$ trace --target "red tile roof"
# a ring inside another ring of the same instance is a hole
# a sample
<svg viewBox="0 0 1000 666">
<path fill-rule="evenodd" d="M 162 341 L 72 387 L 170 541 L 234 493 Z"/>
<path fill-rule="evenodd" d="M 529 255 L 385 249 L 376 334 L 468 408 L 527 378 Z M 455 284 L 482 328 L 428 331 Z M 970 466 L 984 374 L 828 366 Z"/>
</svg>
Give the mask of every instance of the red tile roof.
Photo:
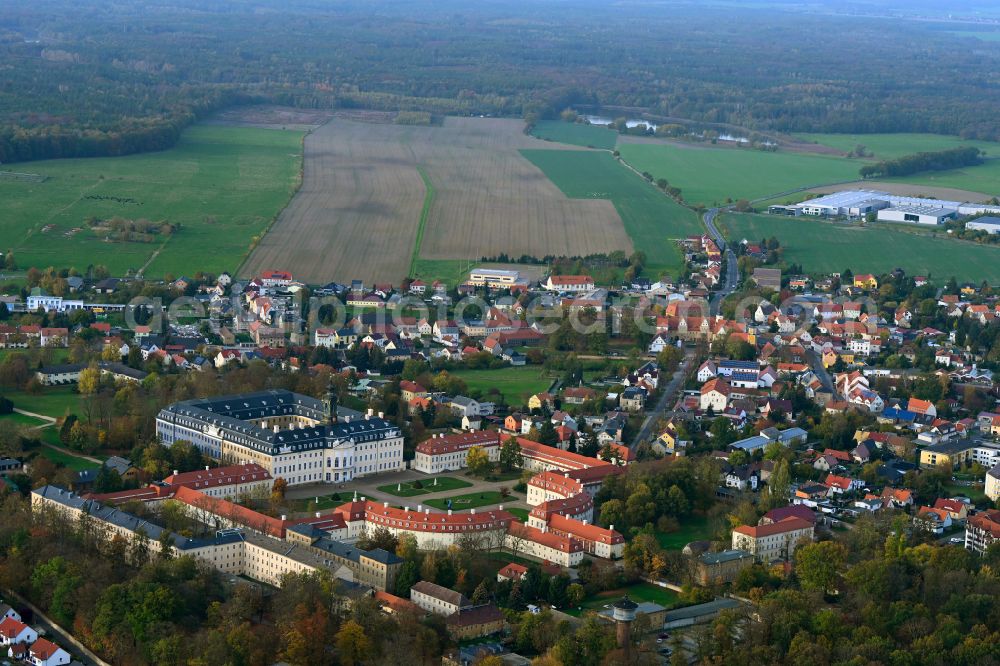
<svg viewBox="0 0 1000 666">
<path fill-rule="evenodd" d="M 168 484 L 188 487 L 196 489 L 233 485 L 255 481 L 262 481 L 272 479 L 271 474 L 255 462 L 241 465 L 234 465 L 211 469 L 180 473 L 165 477 L 164 482 Z"/>
<path fill-rule="evenodd" d="M 609 544 L 616 544 L 625 542 L 623 535 L 616 531 L 593 524 L 586 524 L 581 521 L 557 514 L 551 517 L 549 523 L 550 530 L 588 541 Z"/>
<path fill-rule="evenodd" d="M 43 661 L 51 658 L 56 652 L 60 650 L 59 646 L 43 638 L 39 638 L 30 648 L 30 654 L 34 657 Z"/>
<path fill-rule="evenodd" d="M 515 581 L 520 579 L 528 570 L 525 566 L 513 562 L 508 564 L 498 571 L 498 575 Z"/>
<path fill-rule="evenodd" d="M 561 552 L 570 553 L 582 551 L 583 547 L 581 543 L 575 539 L 550 532 L 544 532 L 537 528 L 518 523 L 516 526 L 511 526 L 509 533 L 519 536 L 528 541 L 534 542 Z"/>
<path fill-rule="evenodd" d="M 364 520 L 372 523 L 405 530 L 425 532 L 458 532 L 474 530 L 506 528 L 514 519 L 513 515 L 504 510 L 485 510 L 473 513 L 475 510 L 450 514 L 429 509 L 424 510 L 418 513 L 414 507 L 400 509 L 381 503 L 367 500 L 346 503 L 338 507 L 333 511 L 343 515 L 346 521 Z"/>
<path fill-rule="evenodd" d="M 0 636 L 4 637 L 7 641 L 11 641 L 16 638 L 26 629 L 28 629 L 27 625 L 11 617 L 6 617 L 0 624 Z"/>
<path fill-rule="evenodd" d="M 500 440 L 499 433 L 495 431 L 479 431 L 437 436 L 427 439 L 417 445 L 416 452 L 428 455 L 440 455 L 468 449 L 474 446 L 500 446 Z"/>
<path fill-rule="evenodd" d="M 812 528 L 812 523 L 799 517 L 792 517 L 772 524 L 757 526 L 740 526 L 734 529 L 734 531 L 754 538 L 777 535 L 797 530 Z"/>
</svg>

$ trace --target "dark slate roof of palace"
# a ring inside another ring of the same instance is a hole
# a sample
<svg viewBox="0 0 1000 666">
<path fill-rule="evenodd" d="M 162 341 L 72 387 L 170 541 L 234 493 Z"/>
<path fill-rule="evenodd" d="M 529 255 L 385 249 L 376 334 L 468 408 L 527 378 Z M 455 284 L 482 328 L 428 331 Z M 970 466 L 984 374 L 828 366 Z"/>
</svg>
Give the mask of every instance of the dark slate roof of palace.
<svg viewBox="0 0 1000 666">
<path fill-rule="evenodd" d="M 312 448 L 324 448 L 329 440 L 352 440 L 356 442 L 373 441 L 400 435 L 397 427 L 381 418 L 367 417 L 356 411 L 337 406 L 338 421 L 334 424 L 281 430 L 275 432 L 261 427 L 250 421 L 285 415 L 298 415 L 318 421 L 323 421 L 325 403 L 321 400 L 284 390 L 266 390 L 244 394 L 191 400 L 176 403 L 161 410 L 157 418 L 169 422 L 181 416 L 199 420 L 205 424 L 228 430 L 233 435 L 246 440 L 239 443 L 273 454 L 282 453 L 281 449 L 294 450 L 306 450 Z"/>
</svg>

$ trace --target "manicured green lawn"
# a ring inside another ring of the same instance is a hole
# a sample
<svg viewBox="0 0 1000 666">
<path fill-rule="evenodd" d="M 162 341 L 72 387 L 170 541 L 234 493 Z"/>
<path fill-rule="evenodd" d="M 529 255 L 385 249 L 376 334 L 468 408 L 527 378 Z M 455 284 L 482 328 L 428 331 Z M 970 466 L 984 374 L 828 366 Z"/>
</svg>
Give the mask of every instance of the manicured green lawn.
<svg viewBox="0 0 1000 666">
<path fill-rule="evenodd" d="M 566 613 L 577 617 L 590 610 L 600 612 L 607 606 L 617 601 L 627 594 L 631 600 L 638 602 L 649 602 L 658 604 L 666 608 L 670 608 L 677 603 L 678 595 L 671 590 L 649 583 L 640 583 L 631 586 L 610 591 L 602 592 L 583 601 L 579 608 L 565 610 Z"/>
<path fill-rule="evenodd" d="M 712 528 L 708 519 L 701 516 L 692 516 L 684 520 L 679 531 L 668 533 L 657 532 L 656 537 L 661 547 L 665 549 L 677 550 L 682 549 L 688 542 L 711 539 L 712 533 Z"/>
<path fill-rule="evenodd" d="M 38 450 L 38 454 L 58 465 L 66 467 L 74 471 L 80 471 L 97 468 L 99 465 L 83 459 L 72 456 L 68 454 L 45 447 Z"/>
<path fill-rule="evenodd" d="M 932 152 L 972 145 L 986 151 L 987 155 L 1000 156 L 1000 143 L 985 141 L 965 140 L 955 136 L 920 133 L 904 133 L 900 134 L 805 134 L 799 135 L 802 139 L 832 147 L 848 153 L 861 144 L 874 154 L 874 160 L 889 159 L 920 152 Z"/>
<path fill-rule="evenodd" d="M 728 239 L 738 242 L 743 239 L 756 240 L 774 235 L 784 247 L 783 261 L 787 264 L 798 263 L 807 272 L 815 275 L 850 269 L 854 272 L 885 273 L 900 266 L 911 275 L 928 275 L 939 285 L 953 276 L 960 281 L 971 281 L 977 284 L 985 279 L 992 284 L 1000 284 L 1000 248 L 963 242 L 925 233 L 917 234 L 881 225 L 870 227 L 849 226 L 809 219 L 762 215 L 732 215 L 724 215 L 721 221 Z"/>
<path fill-rule="evenodd" d="M 682 265 L 682 256 L 675 240 L 689 235 L 703 233 L 704 229 L 696 212 L 678 204 L 620 164 L 607 152 L 540 150 L 521 150 L 522 155 L 543 171 L 549 179 L 569 197 L 584 199 L 606 199 L 612 201 L 636 249 L 645 252 L 647 259 L 647 274 L 655 279 L 661 271 L 676 271 Z"/>
<path fill-rule="evenodd" d="M 8 357 L 17 354 L 25 355 L 29 360 L 29 366 L 33 363 L 32 359 L 42 359 L 45 364 L 63 364 L 68 363 L 70 350 L 66 348 L 24 349 L 7 348 L 9 349 L 0 349 L 0 362 L 2 362 Z"/>
<path fill-rule="evenodd" d="M 608 150 L 614 149 L 618 138 L 618 133 L 606 127 L 595 125 L 572 123 L 560 121 L 544 120 L 538 122 L 530 134 L 542 139 L 572 145 Z"/>
<path fill-rule="evenodd" d="M 29 416 L 16 413 L 0 415 L 0 421 L 5 422 L 10 422 L 30 427 L 35 427 L 45 425 L 47 422 Z"/>
<path fill-rule="evenodd" d="M 963 496 L 967 497 L 975 504 L 980 505 L 989 501 L 986 495 L 982 484 L 972 486 L 958 485 L 950 485 L 941 487 L 948 497 Z"/>
<path fill-rule="evenodd" d="M 411 481 L 397 484 L 388 484 L 377 487 L 378 491 L 400 497 L 409 497 L 460 489 L 472 486 L 473 484 L 457 478 L 444 476 L 434 478 L 420 479 L 421 488 L 415 487 Z"/>
<path fill-rule="evenodd" d="M 525 366 L 485 370 L 474 370 L 462 369 L 449 371 L 450 374 L 463 380 L 471 391 L 479 391 L 488 399 L 490 390 L 495 389 L 502 394 L 510 405 L 521 405 L 526 404 L 531 395 L 544 391 L 551 385 L 552 379 L 540 366 L 525 365 Z"/>
<path fill-rule="evenodd" d="M 855 179 L 862 162 L 844 158 L 788 152 L 767 152 L 751 149 L 686 147 L 669 144 L 626 144 L 618 147 L 622 157 L 640 171 L 649 172 L 656 179 L 665 178 L 673 185 L 681 189 L 684 200 L 692 204 L 711 205 L 724 202 L 726 198 L 751 200 L 797 188 Z"/>
<path fill-rule="evenodd" d="M 69 413 L 82 414 L 82 409 L 80 403 L 81 396 L 75 392 L 74 387 L 60 387 L 44 388 L 37 394 L 31 394 L 20 391 L 8 392 L 3 394 L 13 402 L 16 408 L 56 418 L 60 418 Z"/>
<path fill-rule="evenodd" d="M 121 157 L 39 161 L 24 166 L 25 171 L 49 176 L 43 183 L 0 181 L 0 197 L 5 212 L 0 217 L 0 238 L 14 250 L 19 266 L 87 268 L 87 264 L 104 264 L 116 275 L 142 267 L 164 243 L 158 235 L 153 243 L 107 242 L 86 227 L 88 217 L 163 220 L 181 226 L 146 270 L 146 276 L 235 270 L 249 250 L 254 237 L 260 235 L 287 202 L 297 186 L 301 164 L 301 132 L 251 128 L 198 125 L 186 130 L 177 146 L 166 151 Z M 74 227 L 82 230 L 67 236 Z"/>
<path fill-rule="evenodd" d="M 452 501 L 451 509 L 459 511 L 500 504 L 511 499 L 505 500 L 500 493 L 495 491 L 485 491 L 463 495 L 459 495 L 448 498 L 443 498 L 426 500 L 424 504 L 438 509 L 445 510 L 449 508 L 447 505 L 448 500 Z"/>
<path fill-rule="evenodd" d="M 520 508 L 506 508 L 505 510 L 515 516 L 518 520 L 522 522 L 527 523 L 529 516 L 530 512 L 528 509 Z"/>
</svg>

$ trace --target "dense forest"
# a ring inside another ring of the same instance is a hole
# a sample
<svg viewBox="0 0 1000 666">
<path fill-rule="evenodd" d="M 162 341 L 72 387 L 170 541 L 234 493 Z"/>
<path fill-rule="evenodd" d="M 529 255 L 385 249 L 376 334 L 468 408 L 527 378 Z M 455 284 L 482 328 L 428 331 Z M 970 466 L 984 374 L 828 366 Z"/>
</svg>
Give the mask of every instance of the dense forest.
<svg viewBox="0 0 1000 666">
<path fill-rule="evenodd" d="M 314 0 L 221 0 L 208 7 L 192 0 L 101 4 L 92 0 L 12 0 L 0 14 L 0 162 L 67 156 L 112 155 L 167 148 L 186 124 L 224 105 L 265 101 L 307 107 L 358 107 L 501 115 L 555 115 L 567 106 L 595 110 L 618 108 L 656 118 L 730 124 L 757 130 L 852 132 L 940 132 L 978 138 L 1000 139 L 998 44 L 956 36 L 938 24 L 808 13 L 789 8 L 716 8 L 691 5 L 538 2 L 378 1 L 325 3 Z"/>
</svg>

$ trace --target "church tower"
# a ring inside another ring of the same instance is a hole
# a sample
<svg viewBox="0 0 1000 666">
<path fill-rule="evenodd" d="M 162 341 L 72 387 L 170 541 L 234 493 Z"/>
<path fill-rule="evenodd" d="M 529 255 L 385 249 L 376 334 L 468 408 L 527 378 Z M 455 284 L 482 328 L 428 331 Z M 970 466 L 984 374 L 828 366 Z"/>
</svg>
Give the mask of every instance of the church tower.
<svg viewBox="0 0 1000 666">
<path fill-rule="evenodd" d="M 337 395 L 334 383 L 331 376 L 328 384 L 326 396 L 324 413 L 326 425 L 331 426 L 337 424 Z"/>
</svg>

